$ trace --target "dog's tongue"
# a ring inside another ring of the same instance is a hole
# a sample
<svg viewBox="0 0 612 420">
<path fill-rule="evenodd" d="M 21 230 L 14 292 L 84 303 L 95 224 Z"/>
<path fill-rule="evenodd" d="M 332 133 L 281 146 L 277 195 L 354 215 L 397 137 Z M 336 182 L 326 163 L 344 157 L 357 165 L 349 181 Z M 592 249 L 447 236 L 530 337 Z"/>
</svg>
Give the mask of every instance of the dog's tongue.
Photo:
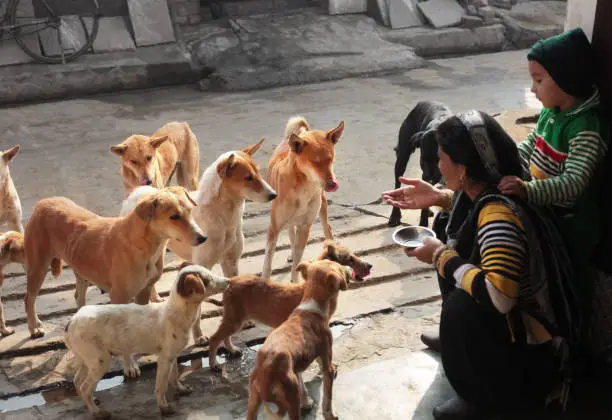
<svg viewBox="0 0 612 420">
<path fill-rule="evenodd" d="M 355 274 L 354 270 L 350 267 L 349 266 L 345 266 L 346 277 L 348 281 L 355 278 Z"/>
<path fill-rule="evenodd" d="M 147 180 L 145 179 L 143 180 L 142 180 L 140 185 L 143 186 L 149 185 L 147 183 Z"/>
</svg>

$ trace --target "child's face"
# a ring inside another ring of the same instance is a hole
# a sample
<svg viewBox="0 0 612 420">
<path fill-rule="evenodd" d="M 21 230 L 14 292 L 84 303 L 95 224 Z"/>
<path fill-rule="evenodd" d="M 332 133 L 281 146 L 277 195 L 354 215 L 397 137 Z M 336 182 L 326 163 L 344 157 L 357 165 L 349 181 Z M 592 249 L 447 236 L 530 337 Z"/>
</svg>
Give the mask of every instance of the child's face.
<svg viewBox="0 0 612 420">
<path fill-rule="evenodd" d="M 562 90 L 556 83 L 544 67 L 540 65 L 537 61 L 529 60 L 529 71 L 531 75 L 532 81 L 531 91 L 542 104 L 546 108 L 553 108 L 558 107 L 567 102 L 569 95 Z"/>
</svg>

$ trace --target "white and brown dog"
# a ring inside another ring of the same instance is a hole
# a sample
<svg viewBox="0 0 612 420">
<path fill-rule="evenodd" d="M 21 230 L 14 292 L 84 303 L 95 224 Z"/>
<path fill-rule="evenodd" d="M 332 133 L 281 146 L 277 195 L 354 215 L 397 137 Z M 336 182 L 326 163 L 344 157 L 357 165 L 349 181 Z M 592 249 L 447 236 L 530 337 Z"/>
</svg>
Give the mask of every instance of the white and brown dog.
<svg viewBox="0 0 612 420">
<path fill-rule="evenodd" d="M 335 128 L 326 132 L 318 130 L 312 130 L 303 117 L 294 117 L 288 120 L 285 131 L 285 138 L 276 149 L 269 162 L 267 170 L 267 180 L 278 193 L 278 197 L 272 204 L 270 225 L 268 231 L 262 275 L 264 279 L 270 279 L 273 258 L 279 233 L 287 226 L 289 233 L 292 263 L 291 282 L 298 282 L 297 266 L 301 259 L 309 237 L 312 224 L 319 215 L 326 239 L 333 239 L 333 233 L 328 220 L 328 206 L 325 193 L 336 191 L 339 186 L 333 171 L 333 164 L 335 157 L 335 148 L 344 130 L 344 121 Z"/>
<path fill-rule="evenodd" d="M 238 262 L 242 254 L 244 238 L 242 224 L 245 200 L 251 200 L 257 202 L 267 202 L 276 198 L 276 192 L 262 179 L 259 168 L 252 156 L 263 144 L 263 139 L 257 143 L 238 151 L 225 152 L 203 172 L 197 191 L 191 193 L 197 205 L 193 210 L 193 217 L 200 228 L 206 232 L 208 239 L 205 243 L 194 248 L 191 243 L 181 242 L 170 239 L 166 247 L 184 260 L 193 262 L 211 269 L 218 263 L 221 265 L 224 275 L 231 278 L 238 274 Z M 128 212 L 141 199 L 155 190 L 150 187 L 138 187 L 124 202 L 122 213 Z M 194 341 L 200 345 L 206 345 L 208 340 L 202 333 L 197 323 L 194 327 Z"/>
<path fill-rule="evenodd" d="M 23 233 L 24 229 L 22 223 L 22 209 L 20 200 L 16 189 L 10 174 L 9 164 L 19 152 L 21 146 L 17 145 L 9 149 L 0 153 L 0 226 L 6 226 L 11 230 Z"/>
<path fill-rule="evenodd" d="M 195 190 L 199 174 L 199 141 L 186 122 L 171 122 L 166 124 L 154 133 L 151 137 L 143 135 L 134 134 L 118 145 L 111 146 L 110 151 L 121 157 L 121 171 L 126 198 L 136 187 L 143 185 L 151 185 L 157 188 L 161 188 L 167 186 L 175 170 L 178 184 L 189 190 Z"/>
<path fill-rule="evenodd" d="M 177 358 L 188 343 L 189 334 L 194 323 L 199 323 L 199 309 L 202 302 L 206 297 L 221 292 L 227 287 L 228 279 L 216 276 L 203 267 L 195 265 L 187 265 L 180 270 L 166 302 L 146 305 L 131 304 L 117 305 L 88 305 L 79 309 L 66 327 L 64 338 L 66 345 L 75 355 L 75 373 L 74 382 L 77 392 L 95 418 L 110 418 L 109 413 L 101 410 L 94 402 L 93 394 L 97 384 L 109 368 L 112 355 L 121 355 L 125 358 L 130 358 L 133 353 L 155 354 L 158 356 L 155 392 L 158 407 L 163 415 L 172 414 L 176 409 L 166 400 L 166 393 L 169 383 L 177 388 L 180 395 L 190 393 L 191 389 L 180 381 L 178 375 Z"/>
<path fill-rule="evenodd" d="M 298 307 L 293 311 L 287 320 L 269 334 L 263 345 L 257 352 L 254 368 L 250 377 L 249 398 L 247 412 L 247 420 L 255 420 L 259 406 L 263 401 L 265 411 L 281 419 L 287 412 L 291 420 L 300 420 L 300 409 L 311 407 L 312 403 L 302 379 L 302 374 L 316 359 L 320 359 L 323 376 L 323 415 L 326 420 L 338 419 L 333 413 L 332 402 L 332 384 L 337 372 L 336 367 L 332 362 L 332 349 L 333 339 L 329 324 L 330 305 L 337 297 L 340 290 L 346 290 L 348 278 L 353 276 L 352 269 L 328 260 L 321 260 L 309 263 L 300 263 L 297 268 L 304 278 L 305 282 L 303 296 Z"/>
<path fill-rule="evenodd" d="M 148 303 L 152 285 L 159 277 L 163 267 L 157 264 L 169 238 L 190 243 L 195 246 L 204 242 L 206 238 L 194 221 L 191 212 L 192 205 L 186 194 L 178 195 L 163 189 L 141 200 L 132 212 L 124 217 L 101 217 L 63 197 L 54 197 L 41 200 L 36 204 L 26 226 L 24 245 L 27 264 L 27 292 L 25 300 L 28 325 L 32 338 L 41 337 L 45 332 L 36 313 L 35 301 L 43 282 L 50 263 L 53 259 L 64 260 L 73 269 L 76 279 L 75 299 L 79 308 L 85 304 L 85 296 L 89 284 L 95 285 L 109 293 L 110 303 L 130 303 L 135 297 L 137 303 Z"/>
</svg>

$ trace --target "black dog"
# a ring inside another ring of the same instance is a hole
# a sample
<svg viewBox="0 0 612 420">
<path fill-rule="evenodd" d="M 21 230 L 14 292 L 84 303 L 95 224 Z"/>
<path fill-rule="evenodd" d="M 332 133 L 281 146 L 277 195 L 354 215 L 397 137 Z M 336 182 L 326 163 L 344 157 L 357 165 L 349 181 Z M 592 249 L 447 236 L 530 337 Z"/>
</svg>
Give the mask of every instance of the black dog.
<svg viewBox="0 0 612 420">
<path fill-rule="evenodd" d="M 404 174 L 410 157 L 418 147 L 421 151 L 420 164 L 422 172 L 422 179 L 433 185 L 441 181 L 441 175 L 438 168 L 438 149 L 435 130 L 442 121 L 453 115 L 451 111 L 445 104 L 434 101 L 420 101 L 409 113 L 400 127 L 398 138 L 398 144 L 394 149 L 396 153 L 395 174 L 395 189 L 400 187 L 399 177 Z M 399 208 L 394 207 L 388 222 L 388 226 L 398 226 L 401 221 L 401 212 Z M 428 226 L 429 217 L 433 215 L 429 208 L 422 209 L 419 224 L 421 226 Z"/>
</svg>

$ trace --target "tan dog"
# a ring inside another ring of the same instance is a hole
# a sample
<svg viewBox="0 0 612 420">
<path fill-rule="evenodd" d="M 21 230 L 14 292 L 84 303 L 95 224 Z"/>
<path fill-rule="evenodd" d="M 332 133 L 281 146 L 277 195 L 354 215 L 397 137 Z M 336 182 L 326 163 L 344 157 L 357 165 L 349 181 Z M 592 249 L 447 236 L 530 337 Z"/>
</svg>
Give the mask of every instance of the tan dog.
<svg viewBox="0 0 612 420">
<path fill-rule="evenodd" d="M 6 225 L 11 230 L 23 233 L 24 229 L 21 221 L 22 217 L 22 209 L 19 197 L 11 176 L 9 168 L 9 164 L 19 152 L 21 146 L 17 145 L 9 149 L 0 153 L 0 226 Z"/>
<path fill-rule="evenodd" d="M 26 226 L 24 246 L 27 264 L 27 293 L 25 299 L 28 327 L 33 338 L 44 336 L 42 324 L 36 313 L 35 301 L 52 258 L 64 259 L 73 269 L 76 279 L 75 299 L 79 308 L 84 305 L 87 288 L 90 283 L 110 293 L 110 303 L 129 303 L 136 297 L 136 303 L 147 303 L 151 293 L 152 282 L 159 278 L 159 273 L 163 268 L 156 264 L 169 238 L 188 242 L 195 245 L 203 243 L 206 238 L 194 222 L 191 213 L 191 205 L 186 196 L 182 199 L 167 190 L 162 190 L 140 201 L 134 210 L 125 217 L 101 217 L 63 197 L 56 197 L 40 200 L 35 206 Z"/>
<path fill-rule="evenodd" d="M 285 131 L 285 140 L 279 144 L 270 160 L 267 170 L 267 180 L 278 193 L 278 197 L 272 204 L 270 225 L 268 232 L 262 278 L 270 279 L 273 258 L 279 233 L 288 226 L 291 248 L 292 267 L 291 282 L 297 282 L 298 276 L 296 269 L 303 255 L 312 224 L 319 214 L 326 239 L 333 239 L 333 233 L 328 221 L 328 208 L 325 192 L 333 192 L 339 187 L 333 171 L 333 164 L 335 156 L 335 146 L 343 133 L 344 127 L 343 121 L 335 128 L 326 132 L 318 130 L 311 130 L 306 120 L 302 117 L 293 117 L 288 121 Z"/>
<path fill-rule="evenodd" d="M 332 402 L 332 384 L 337 372 L 336 367 L 332 362 L 332 349 L 333 339 L 329 324 L 330 305 L 337 299 L 339 291 L 347 289 L 347 279 L 352 273 L 351 269 L 332 261 L 322 260 L 309 263 L 300 263 L 297 269 L 301 272 L 305 282 L 304 293 L 299 305 L 291 314 L 287 320 L 269 334 L 263 345 L 257 352 L 254 369 L 251 373 L 247 414 L 247 420 L 255 420 L 259 406 L 264 402 L 264 409 L 280 419 L 288 412 L 290 420 L 300 420 L 300 409 L 313 405 L 300 375 L 317 359 L 320 359 L 323 376 L 323 415 L 326 420 L 338 419 L 333 413 Z"/>
<path fill-rule="evenodd" d="M 121 170 L 126 197 L 137 187 L 143 185 L 151 185 L 157 188 L 166 187 L 176 169 L 177 183 L 191 191 L 196 189 L 199 172 L 199 143 L 196 137 L 186 122 L 171 122 L 166 124 L 158 130 L 150 137 L 136 134 L 129 137 L 119 145 L 111 146 L 110 150 L 121 158 Z"/>
<path fill-rule="evenodd" d="M 244 323 L 248 320 L 254 320 L 273 328 L 277 327 L 288 318 L 291 313 L 299 304 L 304 294 L 305 283 L 288 284 L 272 281 L 261 281 L 260 277 L 253 275 L 243 275 L 231 279 L 230 286 L 223 292 L 223 313 L 221 322 L 216 332 L 210 337 L 209 350 L 209 367 L 216 372 L 222 370 L 216 362 L 216 356 L 219 345 L 223 341 L 226 349 L 233 356 L 238 356 L 243 352 L 232 344 L 231 336 L 240 330 Z M 324 244 L 323 250 L 318 259 L 334 261 L 352 268 L 356 276 L 356 280 L 361 281 L 369 274 L 372 266 L 355 255 L 345 247 L 335 242 L 328 240 Z M 329 318 L 334 314 L 337 303 L 334 297 L 330 304 Z"/>
</svg>

